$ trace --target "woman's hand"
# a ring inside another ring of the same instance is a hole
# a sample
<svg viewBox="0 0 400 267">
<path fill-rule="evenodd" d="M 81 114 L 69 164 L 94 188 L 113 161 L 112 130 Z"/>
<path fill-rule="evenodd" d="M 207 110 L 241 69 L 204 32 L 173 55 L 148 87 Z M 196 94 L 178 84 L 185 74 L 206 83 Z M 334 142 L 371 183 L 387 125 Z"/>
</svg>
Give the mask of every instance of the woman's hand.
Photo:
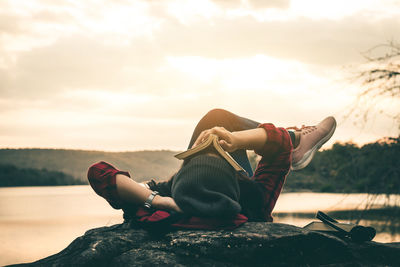
<svg viewBox="0 0 400 267">
<path fill-rule="evenodd" d="M 258 128 L 246 130 L 241 131 L 231 132 L 222 127 L 214 127 L 212 128 L 201 132 L 199 136 L 196 140 L 192 147 L 194 147 L 200 144 L 207 139 L 210 134 L 216 134 L 219 138 L 219 143 L 226 152 L 232 152 L 239 149 L 252 150 L 257 150 L 263 148 L 267 140 L 267 134 L 266 130 L 262 128 Z"/>
<path fill-rule="evenodd" d="M 233 133 L 227 130 L 223 127 L 213 127 L 213 128 L 206 130 L 202 131 L 196 140 L 192 147 L 195 147 L 200 144 L 208 138 L 210 134 L 214 134 L 218 136 L 219 138 L 219 143 L 224 150 L 228 152 L 232 152 L 240 148 L 239 146 L 240 144 L 240 139 Z"/>
</svg>

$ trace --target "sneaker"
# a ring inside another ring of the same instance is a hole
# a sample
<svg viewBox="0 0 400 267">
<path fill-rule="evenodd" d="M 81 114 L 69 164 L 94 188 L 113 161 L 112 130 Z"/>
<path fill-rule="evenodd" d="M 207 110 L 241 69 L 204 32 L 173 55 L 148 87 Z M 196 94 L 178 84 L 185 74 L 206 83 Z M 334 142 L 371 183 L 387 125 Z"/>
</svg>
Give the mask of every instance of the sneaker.
<svg viewBox="0 0 400 267">
<path fill-rule="evenodd" d="M 304 126 L 300 129 L 292 127 L 286 129 L 294 129 L 301 132 L 300 142 L 298 146 L 293 150 L 292 155 L 292 163 L 291 170 L 299 170 L 305 168 L 311 161 L 314 155 L 319 148 L 330 139 L 334 132 L 336 128 L 336 121 L 334 117 L 331 116 L 326 118 L 317 125 L 315 126 Z"/>
</svg>

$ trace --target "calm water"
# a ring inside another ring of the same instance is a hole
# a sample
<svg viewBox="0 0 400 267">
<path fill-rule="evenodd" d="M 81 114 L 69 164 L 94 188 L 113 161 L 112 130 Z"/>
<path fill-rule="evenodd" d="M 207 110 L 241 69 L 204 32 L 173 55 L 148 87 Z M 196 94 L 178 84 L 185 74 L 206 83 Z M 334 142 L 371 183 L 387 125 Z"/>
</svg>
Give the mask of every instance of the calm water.
<svg viewBox="0 0 400 267">
<path fill-rule="evenodd" d="M 111 225 L 122 222 L 122 212 L 114 210 L 101 198 L 94 193 L 89 186 L 61 186 L 57 187 L 34 187 L 0 188 L 0 248 L 0 265 L 33 261 L 58 252 L 87 230 L 96 227 Z M 318 210 L 328 211 L 360 209 L 372 201 L 366 194 L 337 194 L 315 193 L 287 193 L 281 195 L 275 209 L 275 222 L 287 223 L 303 227 L 313 220 L 310 216 Z M 384 204 L 395 205 L 400 204 L 400 196 L 380 196 L 374 199 L 375 207 L 379 207 Z M 399 232 L 391 234 L 382 230 L 373 241 L 384 242 L 400 242 Z M 376 226 L 385 222 L 375 218 L 370 220 L 364 220 L 359 223 Z"/>
</svg>

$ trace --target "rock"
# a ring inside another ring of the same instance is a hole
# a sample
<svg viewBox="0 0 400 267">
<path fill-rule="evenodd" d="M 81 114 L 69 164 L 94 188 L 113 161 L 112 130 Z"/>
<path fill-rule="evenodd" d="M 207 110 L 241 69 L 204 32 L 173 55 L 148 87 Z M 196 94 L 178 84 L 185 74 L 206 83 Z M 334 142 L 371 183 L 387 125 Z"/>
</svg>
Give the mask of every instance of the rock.
<svg viewBox="0 0 400 267">
<path fill-rule="evenodd" d="M 372 242 L 367 242 L 359 244 L 330 235 L 306 230 L 290 225 L 275 223 L 247 223 L 233 231 L 223 230 L 214 231 L 196 230 L 180 230 L 162 234 L 155 234 L 142 229 L 132 228 L 128 222 L 108 227 L 103 227 L 90 230 L 73 241 L 67 248 L 56 254 L 29 264 L 15 265 L 14 266 L 144 266 L 155 266 L 159 265 L 174 266 L 272 266 L 278 265 L 307 266 L 313 265 L 366 266 L 400 266 L 400 243 L 387 244 Z"/>
</svg>

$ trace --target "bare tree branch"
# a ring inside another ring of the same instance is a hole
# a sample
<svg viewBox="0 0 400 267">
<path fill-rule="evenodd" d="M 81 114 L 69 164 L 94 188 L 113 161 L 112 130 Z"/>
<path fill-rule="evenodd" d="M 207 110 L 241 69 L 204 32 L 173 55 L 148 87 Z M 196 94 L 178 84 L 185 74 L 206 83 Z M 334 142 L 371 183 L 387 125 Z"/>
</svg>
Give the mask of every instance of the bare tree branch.
<svg viewBox="0 0 400 267">
<path fill-rule="evenodd" d="M 372 62 L 376 62 L 389 60 L 398 56 L 400 56 L 400 46 L 393 41 L 391 41 L 386 44 L 380 44 L 373 47 L 362 53 L 362 54 L 368 61 Z M 385 55 L 376 56 L 372 56 L 372 54 L 378 50 L 380 49 L 389 50 Z"/>
<path fill-rule="evenodd" d="M 374 105 L 385 99 L 390 98 L 400 100 L 400 44 L 391 41 L 385 44 L 381 44 L 373 47 L 362 54 L 367 61 L 366 63 L 360 66 L 362 69 L 357 76 L 357 80 L 361 82 L 362 89 L 358 95 L 357 102 L 351 110 L 348 117 L 352 114 L 356 114 L 356 116 L 362 116 L 365 122 L 369 119 L 373 112 L 373 105 Z M 400 130 L 400 106 L 393 112 L 382 110 L 380 112 L 395 120 Z"/>
</svg>

